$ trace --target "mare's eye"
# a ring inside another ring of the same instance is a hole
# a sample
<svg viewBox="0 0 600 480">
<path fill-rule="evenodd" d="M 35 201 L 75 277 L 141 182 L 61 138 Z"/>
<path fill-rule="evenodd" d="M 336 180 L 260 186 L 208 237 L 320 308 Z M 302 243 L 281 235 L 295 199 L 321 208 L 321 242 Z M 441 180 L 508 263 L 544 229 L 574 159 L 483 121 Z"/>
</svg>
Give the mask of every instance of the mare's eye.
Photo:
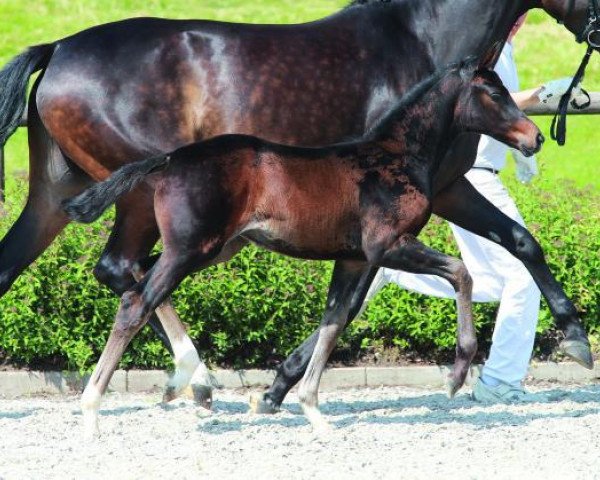
<svg viewBox="0 0 600 480">
<path fill-rule="evenodd" d="M 491 93 L 491 98 L 495 101 L 499 101 L 502 97 L 503 96 L 499 93 Z"/>
</svg>

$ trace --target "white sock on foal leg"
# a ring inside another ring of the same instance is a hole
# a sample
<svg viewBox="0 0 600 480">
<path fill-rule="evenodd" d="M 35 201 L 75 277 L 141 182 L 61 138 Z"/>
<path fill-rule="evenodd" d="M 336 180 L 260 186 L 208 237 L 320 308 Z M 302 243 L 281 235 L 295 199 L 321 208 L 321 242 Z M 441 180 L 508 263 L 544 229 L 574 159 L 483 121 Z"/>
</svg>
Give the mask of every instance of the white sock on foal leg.
<svg viewBox="0 0 600 480">
<path fill-rule="evenodd" d="M 196 371 L 200 367 L 206 368 L 202 362 L 190 338 L 186 336 L 172 340 L 172 346 L 174 354 L 175 371 L 173 375 L 167 383 L 165 395 L 165 400 L 169 401 L 175 398 L 188 386 Z"/>
<path fill-rule="evenodd" d="M 101 399 L 101 394 L 98 388 L 90 381 L 83 392 L 80 402 L 83 417 L 84 429 L 84 436 L 86 440 L 91 440 L 98 437 L 100 434 L 98 424 L 98 416 Z"/>
<path fill-rule="evenodd" d="M 170 300 L 167 300 L 156 309 L 156 313 L 171 343 L 174 355 L 175 371 L 173 375 L 167 382 L 163 399 L 166 403 L 177 398 L 187 388 L 197 369 L 202 366 L 206 371 L 206 369 L 184 327 L 176 313 Z M 205 385 L 210 386 L 210 382 Z"/>
</svg>

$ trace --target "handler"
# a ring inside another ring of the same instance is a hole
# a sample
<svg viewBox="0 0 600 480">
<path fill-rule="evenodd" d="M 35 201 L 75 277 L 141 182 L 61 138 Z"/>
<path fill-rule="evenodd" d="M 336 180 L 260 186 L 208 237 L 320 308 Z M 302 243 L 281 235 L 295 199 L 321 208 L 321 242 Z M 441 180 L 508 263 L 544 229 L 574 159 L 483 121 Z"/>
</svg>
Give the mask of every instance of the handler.
<svg viewBox="0 0 600 480">
<path fill-rule="evenodd" d="M 500 302 L 489 356 L 473 389 L 472 398 L 477 401 L 489 403 L 508 403 L 526 400 L 528 395 L 521 385 L 526 375 L 533 348 L 540 303 L 540 292 L 529 273 L 522 263 L 500 246 L 454 225 L 450 224 L 465 263 L 473 279 L 473 301 L 478 302 Z M 478 191 L 505 214 L 524 226 L 524 222 L 515 204 L 497 175 L 505 166 L 509 147 L 489 137 L 482 136 L 475 165 L 465 176 Z M 499 59 L 495 69 L 521 110 L 565 93 L 571 82 L 571 77 L 549 82 L 538 88 L 520 92 L 516 68 L 513 57 L 512 40 L 525 21 L 524 15 L 514 26 Z M 389 283 L 394 283 L 406 289 L 437 297 L 454 298 L 454 290 L 448 282 L 440 277 L 427 275 L 418 275 L 387 269 L 380 269 L 365 300 L 365 305 L 379 290 Z M 522 183 L 529 183 L 538 172 L 535 157 L 527 158 L 513 151 L 516 164 L 516 176 Z"/>
</svg>

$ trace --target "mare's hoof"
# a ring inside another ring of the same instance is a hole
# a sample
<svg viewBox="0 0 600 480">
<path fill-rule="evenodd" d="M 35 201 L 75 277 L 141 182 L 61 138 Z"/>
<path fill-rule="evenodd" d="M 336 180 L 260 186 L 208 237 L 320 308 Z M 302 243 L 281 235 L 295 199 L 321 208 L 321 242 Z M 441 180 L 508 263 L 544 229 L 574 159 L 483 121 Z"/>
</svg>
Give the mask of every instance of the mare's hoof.
<svg viewBox="0 0 600 480">
<path fill-rule="evenodd" d="M 250 412 L 257 414 L 274 414 L 279 412 L 279 407 L 275 406 L 272 402 L 266 399 L 263 393 L 252 393 L 249 400 Z"/>
<path fill-rule="evenodd" d="M 593 369 L 594 363 L 589 343 L 581 340 L 565 340 L 561 342 L 559 347 L 562 352 L 570 358 L 584 367 L 588 369 Z"/>
</svg>

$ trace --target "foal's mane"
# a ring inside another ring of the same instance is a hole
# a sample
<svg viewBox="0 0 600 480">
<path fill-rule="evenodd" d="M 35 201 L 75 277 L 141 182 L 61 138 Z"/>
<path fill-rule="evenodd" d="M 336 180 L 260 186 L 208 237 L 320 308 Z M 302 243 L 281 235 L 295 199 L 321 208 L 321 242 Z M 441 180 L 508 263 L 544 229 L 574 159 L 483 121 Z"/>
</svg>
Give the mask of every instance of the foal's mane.
<svg viewBox="0 0 600 480">
<path fill-rule="evenodd" d="M 384 133 L 390 126 L 393 122 L 397 121 L 398 117 L 404 115 L 407 110 L 419 102 L 422 98 L 426 94 L 435 87 L 446 77 L 454 73 L 458 73 L 462 74 L 467 71 L 472 71 L 476 69 L 477 61 L 476 57 L 470 57 L 460 62 L 451 63 L 444 68 L 438 70 L 417 84 L 404 94 L 400 99 L 389 111 L 370 131 L 371 134 Z"/>
</svg>

